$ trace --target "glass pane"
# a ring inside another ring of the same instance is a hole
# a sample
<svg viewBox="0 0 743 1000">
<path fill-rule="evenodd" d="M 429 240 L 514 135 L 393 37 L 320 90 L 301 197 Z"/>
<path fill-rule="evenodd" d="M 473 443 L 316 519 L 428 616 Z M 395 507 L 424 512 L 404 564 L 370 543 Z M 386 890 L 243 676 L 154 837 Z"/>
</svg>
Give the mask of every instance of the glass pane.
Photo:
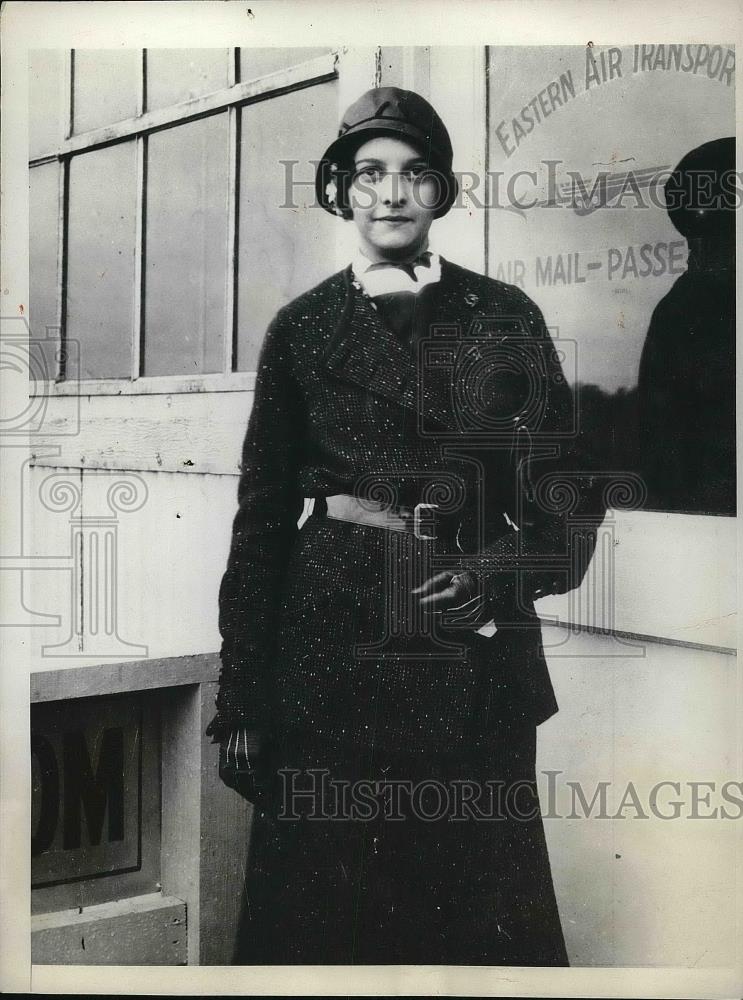
<svg viewBox="0 0 743 1000">
<path fill-rule="evenodd" d="M 147 91 L 147 109 L 161 108 L 226 87 L 228 83 L 228 49 L 148 49 L 146 55 Z"/>
<path fill-rule="evenodd" d="M 229 153 L 227 114 L 221 114 L 153 134 L 149 139 L 147 182 L 147 222 L 146 245 L 144 372 L 149 375 L 205 373 L 223 371 L 227 248 L 227 192 Z"/>
<path fill-rule="evenodd" d="M 29 174 L 29 255 L 30 259 L 29 314 L 31 336 L 44 358 L 46 377 L 54 378 L 56 374 L 56 362 L 55 355 L 58 342 L 57 315 L 58 194 L 59 164 L 55 161 L 31 168 Z"/>
<path fill-rule="evenodd" d="M 42 155 L 56 150 L 62 137 L 62 126 L 64 83 L 64 50 L 45 50 L 29 50 L 29 151 L 31 156 Z"/>
<path fill-rule="evenodd" d="M 242 47 L 240 51 L 239 68 L 239 77 L 240 81 L 252 80 L 264 75 L 282 70 L 335 50 L 328 47 L 257 48 Z"/>
<path fill-rule="evenodd" d="M 716 75 L 681 72 L 693 45 L 594 47 L 588 59 L 586 47 L 490 48 L 489 76 L 491 172 L 502 172 L 491 219 L 490 255 L 492 276 L 521 286 L 532 296 L 576 358 L 565 374 L 580 387 L 582 426 L 608 470 L 628 470 L 641 476 L 649 492 L 648 507 L 703 513 L 734 512 L 734 245 L 718 212 L 719 230 L 708 248 L 690 253 L 685 235 L 668 212 L 663 188 L 671 170 L 692 150 L 707 149 L 696 170 L 717 171 L 708 144 L 718 140 L 729 146 L 732 171 L 735 122 L 732 49 L 703 46 Z M 709 254 L 715 268 L 700 266 Z"/>
<path fill-rule="evenodd" d="M 142 71 L 142 53 L 140 49 L 113 50 L 96 50 L 74 49 L 73 87 L 74 91 L 74 133 L 80 133 L 136 116 L 137 111 L 137 99 Z"/>
<path fill-rule="evenodd" d="M 131 373 L 134 290 L 134 266 L 136 177 L 135 142 L 128 142 L 73 157 L 70 166 L 67 296 L 67 337 L 79 343 L 81 378 L 129 377 Z"/>
<path fill-rule="evenodd" d="M 267 326 L 277 309 L 335 271 L 333 256 L 340 221 L 314 205 L 314 162 L 323 154 L 323 138 L 334 134 L 338 115 L 336 82 L 324 84 L 247 106 L 242 111 L 238 294 L 238 337 L 237 366 L 239 370 L 252 370 Z M 281 160 L 295 160 L 293 204 L 298 207 L 281 207 L 286 201 L 286 170 Z"/>
</svg>

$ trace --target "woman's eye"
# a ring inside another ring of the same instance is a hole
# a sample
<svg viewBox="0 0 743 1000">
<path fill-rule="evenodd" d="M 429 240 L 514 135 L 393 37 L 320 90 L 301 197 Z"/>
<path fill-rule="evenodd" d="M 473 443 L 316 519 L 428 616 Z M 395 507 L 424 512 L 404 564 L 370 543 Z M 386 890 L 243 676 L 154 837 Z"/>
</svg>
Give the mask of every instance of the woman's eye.
<svg viewBox="0 0 743 1000">
<path fill-rule="evenodd" d="M 429 170 L 427 166 L 422 165 L 411 168 L 403 173 L 403 175 L 409 182 L 425 180 L 429 173 Z"/>
<path fill-rule="evenodd" d="M 381 170 L 374 168 L 365 168 L 356 172 L 356 179 L 361 181 L 364 183 L 372 184 L 379 183 L 381 179 Z"/>
</svg>

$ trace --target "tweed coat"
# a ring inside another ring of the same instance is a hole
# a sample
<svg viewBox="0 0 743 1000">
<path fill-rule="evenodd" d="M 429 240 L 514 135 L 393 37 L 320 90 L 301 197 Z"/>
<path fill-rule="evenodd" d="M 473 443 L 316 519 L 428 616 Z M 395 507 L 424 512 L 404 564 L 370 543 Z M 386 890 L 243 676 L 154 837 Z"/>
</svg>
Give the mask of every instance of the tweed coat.
<svg viewBox="0 0 743 1000">
<path fill-rule="evenodd" d="M 265 336 L 243 454 L 231 548 L 219 596 L 222 665 L 216 715 L 208 730 L 217 741 L 238 724 L 279 736 L 305 732 L 337 744 L 382 741 L 391 749 L 454 752 L 486 742 L 502 721 L 518 717 L 538 723 L 557 711 L 532 600 L 543 593 L 567 591 L 579 582 L 591 553 L 591 541 L 581 547 L 582 559 L 571 559 L 566 512 L 554 500 L 554 485 L 569 472 L 575 436 L 573 398 L 540 311 L 521 290 L 444 261 L 429 309 L 420 311 L 413 345 L 398 340 L 353 277 L 351 268 L 338 272 L 279 311 Z M 490 639 L 475 630 L 482 620 L 453 626 L 450 617 L 421 615 L 408 595 L 412 587 L 441 569 L 474 571 L 497 631 Z M 419 501 L 439 503 L 438 541 L 325 518 L 322 497 L 340 493 L 412 506 Z M 305 497 L 316 498 L 317 512 L 297 528 Z M 572 507 L 597 507 L 579 491 Z"/>
</svg>

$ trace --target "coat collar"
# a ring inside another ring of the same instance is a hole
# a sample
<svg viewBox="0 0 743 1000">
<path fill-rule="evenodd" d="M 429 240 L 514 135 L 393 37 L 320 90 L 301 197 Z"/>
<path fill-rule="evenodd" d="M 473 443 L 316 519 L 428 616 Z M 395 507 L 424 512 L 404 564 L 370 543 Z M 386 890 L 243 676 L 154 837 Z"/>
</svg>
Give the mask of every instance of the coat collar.
<svg viewBox="0 0 743 1000">
<path fill-rule="evenodd" d="M 335 376 L 354 383 L 371 393 L 391 399 L 404 406 L 418 411 L 428 420 L 452 429 L 460 430 L 451 395 L 451 370 L 445 366 L 437 368 L 425 363 L 421 355 L 424 345 L 420 344 L 417 354 L 408 344 L 401 343 L 383 322 L 368 297 L 354 284 L 351 266 L 342 271 L 346 294 L 340 320 L 323 356 L 323 363 Z M 475 285 L 479 276 L 441 258 L 441 278 L 437 290 L 437 323 L 451 327 L 445 338 L 450 344 L 453 338 L 461 338 L 476 318 L 480 297 Z"/>
</svg>

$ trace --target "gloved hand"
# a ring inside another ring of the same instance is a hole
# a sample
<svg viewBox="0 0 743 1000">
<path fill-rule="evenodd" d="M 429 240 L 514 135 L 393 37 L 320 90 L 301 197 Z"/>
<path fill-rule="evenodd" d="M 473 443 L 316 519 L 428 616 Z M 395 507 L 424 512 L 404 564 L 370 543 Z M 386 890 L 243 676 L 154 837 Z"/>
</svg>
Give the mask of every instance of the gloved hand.
<svg viewBox="0 0 743 1000">
<path fill-rule="evenodd" d="M 219 776 L 226 785 L 235 790 L 248 801 L 254 804 L 269 791 L 272 780 L 268 742 L 263 734 L 243 727 L 235 729 L 220 742 L 219 759 Z"/>
<path fill-rule="evenodd" d="M 447 627 L 471 627 L 478 628 L 492 617 L 485 601 L 477 576 L 469 570 L 455 575 L 450 571 L 443 571 L 429 578 L 411 592 L 419 599 L 420 607 L 434 613 L 447 612 L 443 624 Z"/>
</svg>

